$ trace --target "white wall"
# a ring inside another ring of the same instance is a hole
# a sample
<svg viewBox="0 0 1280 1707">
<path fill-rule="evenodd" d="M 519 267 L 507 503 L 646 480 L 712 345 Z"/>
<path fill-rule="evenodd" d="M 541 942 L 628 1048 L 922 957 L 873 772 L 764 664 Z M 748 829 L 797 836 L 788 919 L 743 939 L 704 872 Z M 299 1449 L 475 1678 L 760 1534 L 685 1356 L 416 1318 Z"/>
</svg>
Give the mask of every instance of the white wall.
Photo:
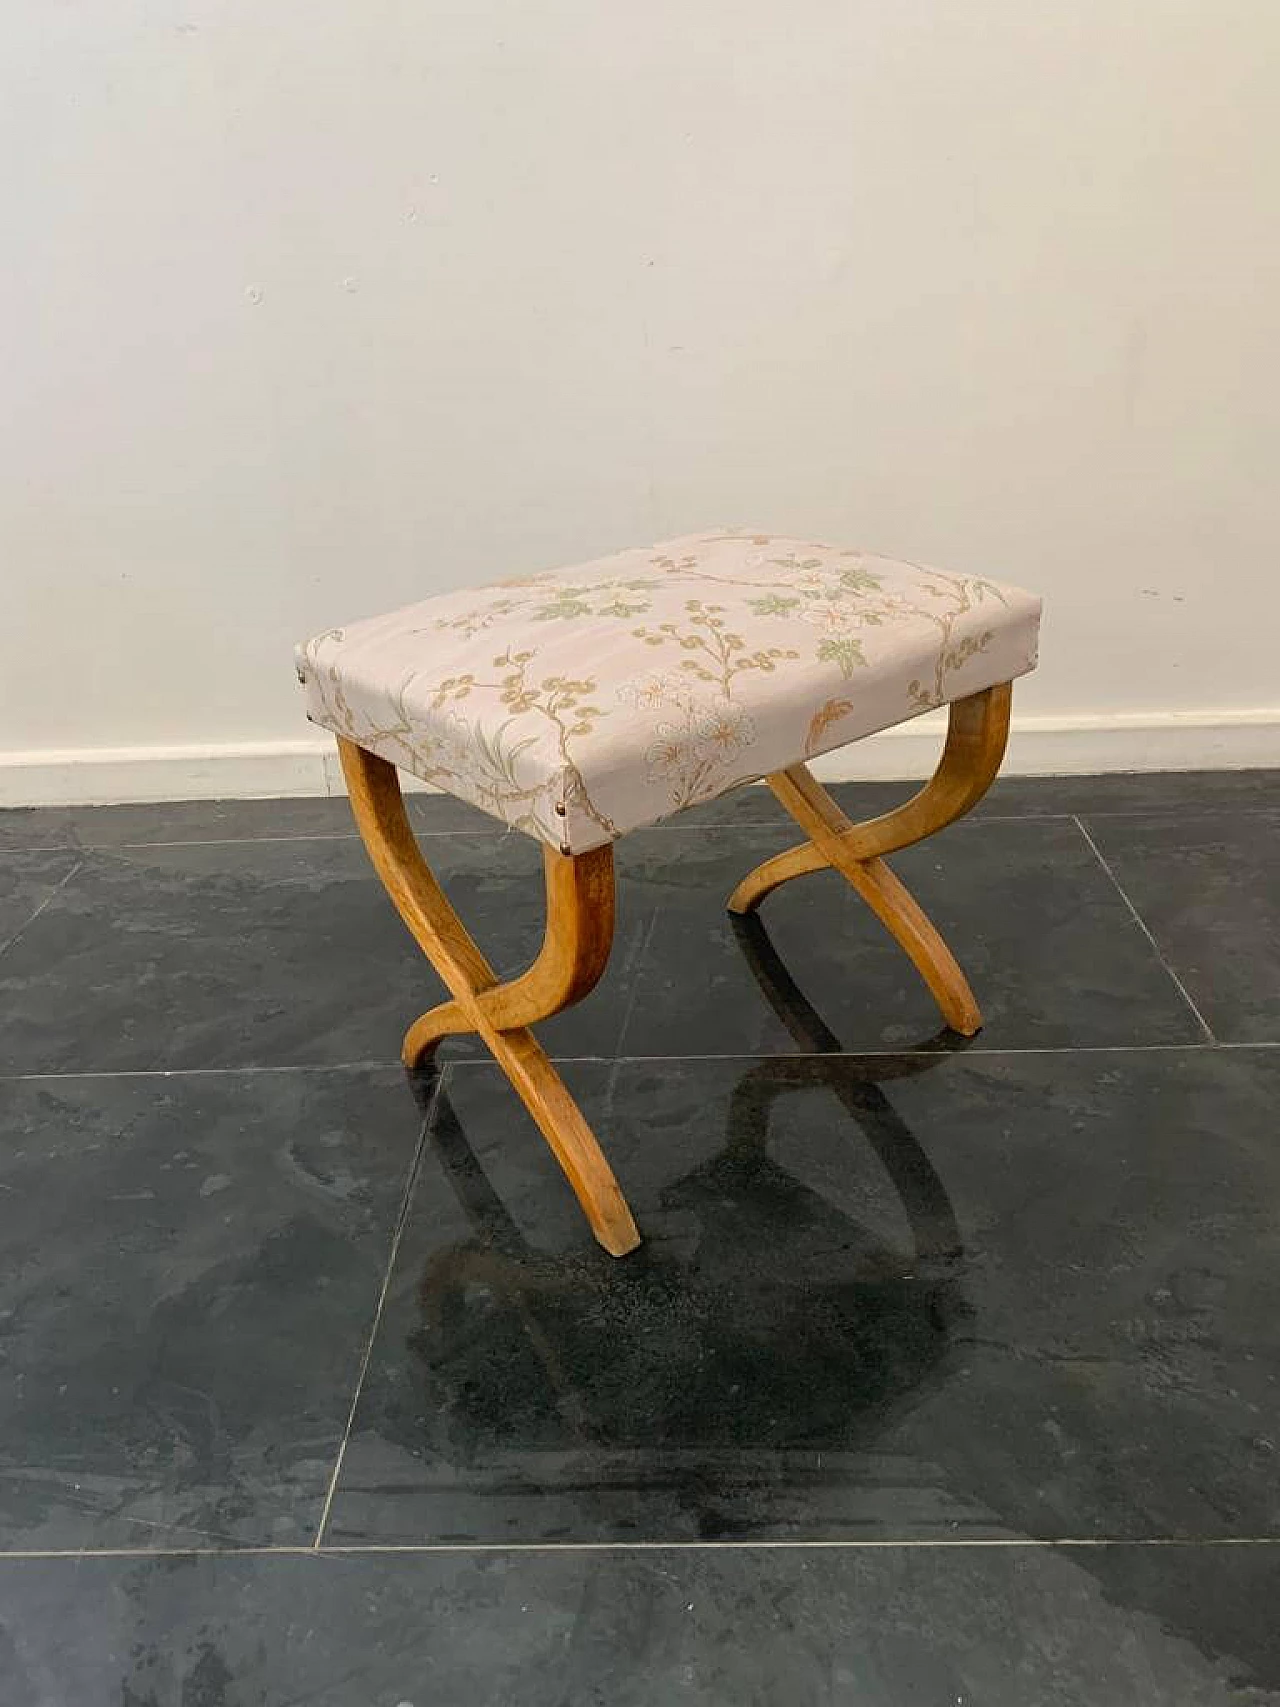
<svg viewBox="0 0 1280 1707">
<path fill-rule="evenodd" d="M 1279 762 L 1280 10 L 1269 0 L 644 0 L 8 0 L 0 76 L 0 337 L 4 350 L 0 493 L 5 620 L 0 625 L 0 746 L 27 769 L 0 768 L 4 798 L 295 785 L 317 778 L 290 665 L 292 639 L 323 625 L 470 580 L 523 571 L 719 521 L 758 522 L 1023 581 L 1048 595 L 1042 670 L 1019 694 L 1026 763 Z"/>
</svg>

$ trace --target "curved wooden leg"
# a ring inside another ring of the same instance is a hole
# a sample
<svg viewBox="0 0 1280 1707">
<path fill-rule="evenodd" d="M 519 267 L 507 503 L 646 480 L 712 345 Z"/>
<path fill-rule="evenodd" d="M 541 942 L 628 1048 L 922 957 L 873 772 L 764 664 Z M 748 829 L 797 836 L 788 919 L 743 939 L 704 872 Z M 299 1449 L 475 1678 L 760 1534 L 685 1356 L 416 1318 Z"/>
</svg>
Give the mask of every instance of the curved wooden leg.
<svg viewBox="0 0 1280 1707">
<path fill-rule="evenodd" d="M 946 1023 L 955 1031 L 966 1037 L 975 1035 L 982 1028 L 982 1013 L 968 981 L 941 935 L 900 880 L 882 859 L 863 862 L 850 861 L 837 867 L 907 954 L 935 999 Z"/>
<path fill-rule="evenodd" d="M 852 824 L 803 763 L 768 777 L 772 791 L 811 839 L 763 863 L 738 885 L 728 903 L 731 912 L 747 914 L 781 883 L 814 870 L 834 868 L 845 876 L 907 953 L 936 999 L 948 1025 L 970 1037 L 982 1026 L 981 1014 L 966 978 L 940 935 L 882 856 L 913 844 L 958 818 L 981 798 L 997 774 L 1007 743 L 1012 684 L 1005 683 L 951 704 L 947 739 L 939 766 L 923 789 L 897 809 L 861 824 Z"/>
<path fill-rule="evenodd" d="M 608 962 L 614 930 L 614 891 L 612 849 L 608 846 L 580 856 L 565 856 L 546 846 L 543 851 L 546 898 L 546 934 L 538 957 L 525 973 L 507 984 L 494 983 L 478 993 L 478 1002 L 496 1031 L 528 1026 L 581 1000 L 595 987 Z M 401 1052 L 406 1066 L 417 1068 L 445 1035 L 471 1032 L 475 1029 L 470 1010 L 456 999 L 429 1010 L 408 1028 Z"/>
<path fill-rule="evenodd" d="M 641 1242 L 630 1211 L 597 1141 L 555 1069 L 527 1026 L 532 1020 L 548 1017 L 592 989 L 606 963 L 613 927 L 612 855 L 608 848 L 575 858 L 547 850 L 548 924 L 543 950 L 525 975 L 503 986 L 449 903 L 426 864 L 407 819 L 395 766 L 340 737 L 339 752 L 356 822 L 373 863 L 398 911 L 454 998 L 420 1018 L 405 1038 L 405 1059 L 412 1065 L 443 1035 L 462 1030 L 477 1032 L 501 1065 L 560 1163 L 599 1242 L 613 1255 L 624 1255 Z"/>
<path fill-rule="evenodd" d="M 796 846 L 770 858 L 754 869 L 737 885 L 726 904 L 729 912 L 742 917 L 754 912 L 768 895 L 783 884 L 797 877 L 828 869 L 831 862 L 811 841 Z"/>
</svg>

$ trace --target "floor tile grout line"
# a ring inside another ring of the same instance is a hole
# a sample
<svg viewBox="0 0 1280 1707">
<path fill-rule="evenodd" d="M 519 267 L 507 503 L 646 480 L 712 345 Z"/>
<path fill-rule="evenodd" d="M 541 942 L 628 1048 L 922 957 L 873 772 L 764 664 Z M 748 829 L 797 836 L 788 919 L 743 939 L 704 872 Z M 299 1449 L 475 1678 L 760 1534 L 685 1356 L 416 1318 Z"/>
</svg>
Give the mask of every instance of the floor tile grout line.
<svg viewBox="0 0 1280 1707">
<path fill-rule="evenodd" d="M 1043 1550 L 1280 1548 L 1280 1532 L 1269 1535 L 1201 1537 L 1154 1536 L 1142 1537 L 870 1537 L 818 1539 L 774 1539 L 617 1541 L 357 1543 L 231 1545 L 220 1547 L 16 1549 L 0 1550 L 0 1564 L 61 1560 L 126 1559 L 138 1562 L 168 1559 L 278 1557 L 306 1559 L 396 1556 L 547 1555 L 566 1553 L 735 1552 L 766 1551 Z"/>
<path fill-rule="evenodd" d="M 241 836 L 149 838 L 134 840 L 82 841 L 31 848 L 0 848 L 0 856 L 33 853 L 72 852 L 82 854 L 165 848 L 269 845 L 302 842 L 359 841 L 359 832 L 354 829 L 344 831 L 287 833 Z M 642 831 L 681 832 L 787 830 L 791 822 L 780 815 L 769 819 L 692 823 L 673 821 L 639 826 Z M 470 828 L 434 829 L 416 822 L 410 813 L 410 824 L 418 838 L 490 838 L 506 840 L 517 832 L 499 822 L 479 824 Z M 965 829 L 989 823 L 1056 822 L 1071 821 L 1075 815 L 1068 811 L 1031 813 L 985 814 L 966 820 Z"/>
<path fill-rule="evenodd" d="M 394 1272 L 403 1233 L 408 1220 L 429 1130 L 448 1072 L 447 1068 L 437 1073 L 423 1116 L 390 1243 L 386 1268 L 356 1381 L 344 1429 L 312 1546 L 314 1551 L 320 1549 L 341 1474 L 350 1437 Z"/>
<path fill-rule="evenodd" d="M 36 853 L 68 853 L 109 852 L 114 849 L 238 845 L 302 841 L 359 840 L 358 831 L 309 832 L 217 837 L 180 837 L 98 842 L 80 839 L 28 847 L 0 847 L 0 856 Z M 1176 804 L 1090 808 L 1079 810 L 980 812 L 966 819 L 965 828 L 987 823 L 1021 823 L 1079 821 L 1080 817 L 1109 819 L 1158 816 L 1163 813 L 1211 813 L 1226 809 L 1241 815 L 1275 817 L 1279 807 L 1226 801 L 1219 806 L 1189 805 L 1186 801 Z M 713 830 L 749 830 L 787 828 L 788 820 L 778 816 L 766 819 L 726 820 L 703 823 L 674 820 L 642 826 L 644 830 L 694 832 Z M 481 823 L 470 828 L 433 829 L 416 821 L 411 807 L 410 818 L 417 835 L 433 837 L 509 836 L 510 828 L 498 823 Z"/>
<path fill-rule="evenodd" d="M 1163 819 L 1167 816 L 1179 824 L 1196 817 L 1212 817 L 1217 819 L 1225 812 L 1246 817 L 1275 818 L 1280 812 L 1280 804 L 1258 805 L 1227 800 L 1215 803 L 1184 801 L 1144 807 L 1085 807 L 1057 816 L 1086 817 L 1090 819 L 1146 818 Z M 1056 816 L 1047 814 L 1027 814 L 1027 816 Z"/>
<path fill-rule="evenodd" d="M 1091 1548 L 1125 1547 L 1152 1548 L 1237 1546 L 1280 1547 L 1280 1531 L 1273 1535 L 1199 1538 L 1159 1537 L 1114 1538 L 1102 1537 L 881 1537 L 797 1539 L 741 1538 L 731 1541 L 712 1540 L 449 1543 L 328 1543 L 319 1552 L 347 1555 L 430 1552 L 449 1553 L 549 1553 L 562 1552 L 740 1551 L 933 1549 L 937 1550 Z"/>
<path fill-rule="evenodd" d="M 618 1049 L 615 1059 L 622 1058 L 622 1048 L 632 1021 L 640 989 L 639 975 L 633 975 L 626 1007 L 616 1034 Z M 650 948 L 659 923 L 660 910 L 656 905 L 631 963 L 638 968 L 642 967 Z"/>
<path fill-rule="evenodd" d="M 171 849 L 187 847 L 247 847 L 312 842 L 361 841 L 357 831 L 343 831 L 280 835 L 210 838 L 182 838 L 162 840 L 127 841 L 84 844 L 79 851 L 106 855 L 153 849 Z M 424 830 L 414 826 L 416 835 L 430 839 L 455 839 L 460 838 L 494 840 L 504 839 L 501 830 L 490 831 L 484 827 L 472 830 Z"/>
<path fill-rule="evenodd" d="M 781 1052 L 765 1050 L 707 1053 L 554 1055 L 549 1058 L 557 1065 L 678 1062 L 763 1061 L 790 1062 L 812 1060 L 838 1061 L 893 1060 L 908 1056 L 937 1062 L 948 1059 L 978 1061 L 1008 1057 L 1172 1053 L 1214 1053 L 1280 1050 L 1280 1040 L 1224 1040 L 1216 1039 L 1180 1043 L 1003 1047 L 922 1051 L 906 1049 L 851 1050 L 836 1052 Z M 390 1058 L 348 1062 L 109 1070 L 43 1071 L 0 1073 L 0 1084 L 127 1079 L 157 1079 L 309 1073 L 404 1072 L 402 1062 Z M 446 1064 L 449 1069 L 494 1068 L 496 1063 L 488 1057 L 478 1055 L 455 1058 Z"/>
<path fill-rule="evenodd" d="M 0 1073 L 0 1084 L 44 1081 L 112 1079 L 162 1079 L 209 1076 L 241 1076 L 304 1073 L 380 1072 L 394 1071 L 404 1074 L 403 1064 L 399 1060 L 388 1058 L 335 1063 L 257 1064 L 178 1068 L 98 1069 L 13 1073 Z"/>
<path fill-rule="evenodd" d="M 0 945 L 0 958 L 17 943 L 69 882 L 84 867 L 85 861 L 83 856 L 75 859 L 70 868 L 14 934 Z"/>
<path fill-rule="evenodd" d="M 1203 1031 L 1208 1042 L 1216 1044 L 1217 1040 L 1210 1026 L 1181 979 L 1167 959 L 1155 937 L 1081 818 L 1076 814 L 1074 820 L 1079 831 L 1118 893 L 1135 922 L 1148 941 L 1158 961 L 1171 980 Z"/>
<path fill-rule="evenodd" d="M 1013 1056 L 1171 1053 L 1184 1052 L 1213 1053 L 1220 1052 L 1280 1048 L 1280 1040 L 1223 1041 L 1216 1039 L 1152 1044 L 1072 1045 L 919 1050 L 903 1049 L 852 1049 L 844 1051 L 793 1051 L 749 1050 L 700 1054 L 695 1053 L 592 1055 L 551 1055 L 555 1064 L 634 1062 L 770 1061 L 787 1062 L 811 1060 L 844 1061 L 911 1058 L 918 1061 L 965 1060 L 974 1061 Z M 450 1068 L 493 1067 L 496 1063 L 482 1055 L 460 1057 L 449 1062 Z"/>
</svg>

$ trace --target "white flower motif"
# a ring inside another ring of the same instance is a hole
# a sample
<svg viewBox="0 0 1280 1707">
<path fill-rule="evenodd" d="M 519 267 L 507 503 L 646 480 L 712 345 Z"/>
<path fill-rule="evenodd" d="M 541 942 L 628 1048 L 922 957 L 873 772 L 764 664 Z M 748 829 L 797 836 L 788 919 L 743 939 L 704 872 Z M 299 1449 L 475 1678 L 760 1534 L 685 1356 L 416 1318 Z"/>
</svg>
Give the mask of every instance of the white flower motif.
<svg viewBox="0 0 1280 1707">
<path fill-rule="evenodd" d="M 727 700 L 699 714 L 698 733 L 700 738 L 722 754 L 735 753 L 754 743 L 756 736 L 755 726 L 749 715 L 741 708 Z"/>
<path fill-rule="evenodd" d="M 808 602 L 797 614 L 802 621 L 827 633 L 842 633 L 850 626 L 852 613 L 848 602 L 833 599 Z"/>
<path fill-rule="evenodd" d="M 679 684 L 666 672 L 654 671 L 620 684 L 617 690 L 618 698 L 640 710 L 654 709 L 674 697 L 675 691 Z"/>
<path fill-rule="evenodd" d="M 646 750 L 646 761 L 652 775 L 679 771 L 691 761 L 694 749 L 690 731 L 686 726 L 664 723 L 657 726 L 656 737 Z"/>
<path fill-rule="evenodd" d="M 465 775 L 475 764 L 475 754 L 469 725 L 457 709 L 447 711 L 441 721 L 441 730 L 435 735 L 433 757 L 434 762 L 451 775 Z"/>
</svg>

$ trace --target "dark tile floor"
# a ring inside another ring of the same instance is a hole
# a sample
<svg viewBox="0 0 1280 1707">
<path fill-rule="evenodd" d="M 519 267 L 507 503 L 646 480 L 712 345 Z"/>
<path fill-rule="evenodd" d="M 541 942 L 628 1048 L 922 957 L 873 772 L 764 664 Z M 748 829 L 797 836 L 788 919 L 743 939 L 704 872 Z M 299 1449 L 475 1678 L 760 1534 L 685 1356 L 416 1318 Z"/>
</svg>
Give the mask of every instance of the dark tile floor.
<svg viewBox="0 0 1280 1707">
<path fill-rule="evenodd" d="M 896 862 L 972 971 L 989 1023 L 969 1047 L 946 1034 L 906 964 L 838 880 L 817 876 L 777 893 L 757 926 L 733 926 L 721 903 L 745 869 L 794 838 L 764 790 L 748 790 L 621 844 L 619 943 L 602 987 L 543 1033 L 614 1161 L 647 1240 L 621 1264 L 596 1249 L 550 1157 L 495 1068 L 456 1042 L 442 1074 L 410 1084 L 393 1062 L 403 1024 L 439 993 L 375 883 L 341 801 L 214 803 L 0 814 L 0 1707 L 577 1707 L 577 1703 L 1029 1707 L 1280 1702 L 1280 775 L 1245 774 L 1002 782 L 970 820 Z M 448 800 L 417 796 L 411 810 L 453 898 L 504 971 L 526 960 L 541 928 L 537 849 Z M 900 790 L 840 789 L 854 815 L 877 811 Z"/>
</svg>

